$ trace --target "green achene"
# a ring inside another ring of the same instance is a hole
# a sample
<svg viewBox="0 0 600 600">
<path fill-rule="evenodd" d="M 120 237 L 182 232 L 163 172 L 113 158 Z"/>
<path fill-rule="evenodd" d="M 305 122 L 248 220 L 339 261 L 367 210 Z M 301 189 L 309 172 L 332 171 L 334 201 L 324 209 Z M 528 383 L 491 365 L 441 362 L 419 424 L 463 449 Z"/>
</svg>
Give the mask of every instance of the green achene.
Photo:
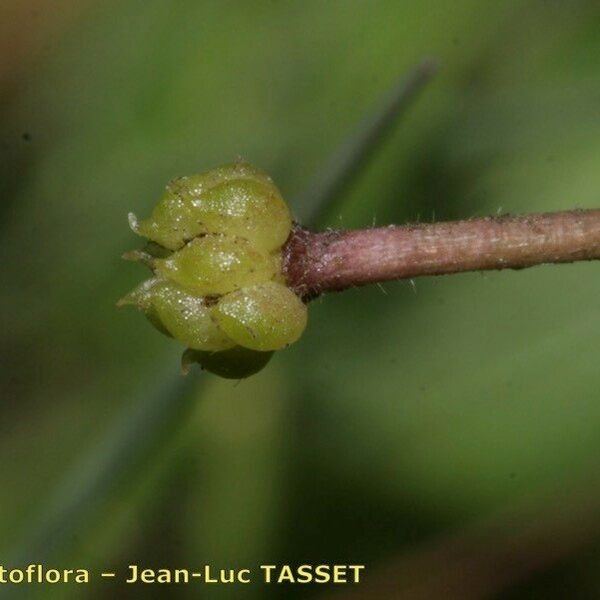
<svg viewBox="0 0 600 600">
<path fill-rule="evenodd" d="M 239 162 L 214 169 L 204 174 L 178 178 L 172 181 L 154 209 L 150 218 L 140 221 L 131 212 L 130 225 L 135 232 L 170 250 L 178 250 L 189 240 L 206 233 L 233 235 L 243 237 L 252 242 L 259 248 L 268 252 L 279 249 L 286 241 L 292 225 L 290 212 L 279 191 L 267 175 L 245 162 Z"/>
<path fill-rule="evenodd" d="M 214 306 L 207 303 L 204 298 L 190 294 L 177 284 L 165 279 L 155 278 L 146 281 L 127 296 L 121 300 L 121 304 L 131 303 L 136 304 L 159 331 L 184 343 L 191 348 L 212 351 L 218 351 L 232 348 L 236 343 L 221 330 L 213 316 Z"/>
<path fill-rule="evenodd" d="M 182 365 L 185 372 L 196 362 L 204 369 L 226 378 L 244 378 L 261 370 L 269 361 L 274 351 L 288 346 L 301 336 L 307 321 L 307 309 L 301 299 L 285 285 L 281 271 L 281 250 L 291 231 L 292 221 L 288 208 L 269 176 L 244 161 L 219 167 L 203 174 L 175 179 L 169 185 L 148 219 L 139 221 L 132 213 L 129 218 L 132 229 L 149 240 L 144 248 L 127 253 L 123 257 L 146 264 L 153 272 L 153 276 L 124 297 L 118 304 L 135 304 L 159 331 L 185 344 L 188 348 L 183 356 Z"/>
<path fill-rule="evenodd" d="M 253 244 L 244 238 L 228 235 L 216 235 L 210 234 L 192 240 L 180 250 L 165 259 L 156 259 L 155 270 L 158 275 L 176 282 L 193 292 L 205 296 L 223 294 L 248 285 L 271 279 L 277 273 L 278 265 L 277 257 L 258 251 Z"/>
<path fill-rule="evenodd" d="M 248 377 L 262 370 L 271 359 L 273 352 L 259 352 L 236 345 L 233 349 L 217 352 L 211 352 L 187 349 L 182 356 L 182 369 L 185 375 L 194 363 L 198 364 L 204 369 L 227 379 L 240 379 Z"/>
<path fill-rule="evenodd" d="M 296 294 L 283 284 L 270 281 L 250 287 L 247 287 L 223 296 L 216 305 L 214 317 L 224 332 L 239 344 L 245 347 L 260 351 L 278 350 L 297 340 L 305 329 L 307 318 L 306 307 Z"/>
</svg>

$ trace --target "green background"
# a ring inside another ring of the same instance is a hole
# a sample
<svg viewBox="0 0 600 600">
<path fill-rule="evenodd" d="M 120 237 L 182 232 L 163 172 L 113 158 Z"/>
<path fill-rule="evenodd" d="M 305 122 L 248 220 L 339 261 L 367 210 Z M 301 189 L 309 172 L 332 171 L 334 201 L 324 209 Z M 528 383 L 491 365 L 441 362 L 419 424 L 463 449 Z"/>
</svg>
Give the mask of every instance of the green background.
<svg viewBox="0 0 600 600">
<path fill-rule="evenodd" d="M 157 0 L 29 2 L 4 0 L 0 22 L 5 41 L 0 69 L 0 242 L 2 253 L 0 386 L 0 563 L 6 565 L 36 531 L 95 475 L 94 465 L 80 467 L 91 452 L 99 460 L 125 407 L 162 393 L 162 381 L 177 378 L 181 347 L 154 331 L 134 309 L 116 309 L 115 301 L 146 275 L 140 267 L 120 261 L 121 253 L 141 243 L 127 228 L 127 212 L 147 215 L 169 178 L 202 171 L 240 156 L 270 172 L 300 220 L 308 209 L 294 199 L 395 80 L 425 56 L 437 60 L 439 73 L 322 226 L 351 227 L 599 206 L 600 179 L 600 9 L 594 1 L 361 1 Z M 600 331 L 598 264 L 589 263 L 391 283 L 329 295 L 311 303 L 307 333 L 256 377 L 235 384 L 203 373 L 192 379 L 193 397 L 183 416 L 157 441 L 144 429 L 124 447 L 157 442 L 151 459 L 124 466 L 116 484 L 108 476 L 107 493 L 95 491 L 72 531 L 50 533 L 54 545 L 43 543 L 46 565 L 123 570 L 126 565 L 244 567 L 262 563 L 364 563 L 376 583 L 380 564 L 395 563 L 403 598 L 598 598 L 600 589 L 600 439 L 600 374 L 596 352 Z M 312 587 L 123 588 L 101 581 L 88 587 L 28 588 L 26 597 L 86 598 L 123 597 L 305 598 L 326 591 Z M 456 556 L 442 553 L 445 543 L 495 519 L 498 511 L 508 513 L 507 524 L 474 546 L 471 563 L 457 565 L 461 592 L 435 587 Z M 518 536 L 531 518 L 514 518 L 514 506 L 531 502 L 530 514 L 538 517 L 564 496 L 558 516 L 541 522 L 543 543 L 524 544 Z M 487 552 L 497 557 L 484 569 L 475 558 Z"/>
</svg>

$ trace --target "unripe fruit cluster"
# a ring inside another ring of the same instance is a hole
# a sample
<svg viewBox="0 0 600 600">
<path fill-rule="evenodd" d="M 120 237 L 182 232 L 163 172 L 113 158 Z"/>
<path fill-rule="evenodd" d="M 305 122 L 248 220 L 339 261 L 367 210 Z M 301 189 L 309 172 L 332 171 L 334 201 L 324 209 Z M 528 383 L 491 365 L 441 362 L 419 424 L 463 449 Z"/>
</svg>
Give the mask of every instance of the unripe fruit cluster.
<svg viewBox="0 0 600 600">
<path fill-rule="evenodd" d="M 291 231 L 292 220 L 287 206 L 273 182 L 266 174 L 243 161 L 214 169 L 204 174 L 178 178 L 170 183 L 148 219 L 140 221 L 131 213 L 129 219 L 132 230 L 150 240 L 144 249 L 127 253 L 124 257 L 145 263 L 152 269 L 153 275 L 121 300 L 119 304 L 135 304 L 160 331 L 184 343 L 188 348 L 183 357 L 184 370 L 195 361 L 205 369 L 225 377 L 242 378 L 257 372 L 267 363 L 273 352 L 297 340 L 305 328 L 307 317 L 306 305 L 285 284 L 281 272 L 281 250 Z"/>
</svg>

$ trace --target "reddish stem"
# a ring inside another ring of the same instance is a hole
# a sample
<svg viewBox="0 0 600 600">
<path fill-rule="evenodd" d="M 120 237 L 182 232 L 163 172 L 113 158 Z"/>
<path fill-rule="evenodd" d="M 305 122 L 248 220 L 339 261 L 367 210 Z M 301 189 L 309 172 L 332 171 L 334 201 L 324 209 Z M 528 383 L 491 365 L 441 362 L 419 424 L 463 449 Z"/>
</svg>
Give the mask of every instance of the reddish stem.
<svg viewBox="0 0 600 600">
<path fill-rule="evenodd" d="M 395 226 L 360 230 L 315 232 L 296 227 L 284 249 L 284 272 L 290 285 L 299 295 L 308 298 L 327 292 L 389 280 L 472 271 L 507 269 L 519 269 L 545 263 L 560 263 L 600 259 L 600 210 L 575 210 L 563 212 L 512 216 L 491 217 L 444 223 Z"/>
</svg>

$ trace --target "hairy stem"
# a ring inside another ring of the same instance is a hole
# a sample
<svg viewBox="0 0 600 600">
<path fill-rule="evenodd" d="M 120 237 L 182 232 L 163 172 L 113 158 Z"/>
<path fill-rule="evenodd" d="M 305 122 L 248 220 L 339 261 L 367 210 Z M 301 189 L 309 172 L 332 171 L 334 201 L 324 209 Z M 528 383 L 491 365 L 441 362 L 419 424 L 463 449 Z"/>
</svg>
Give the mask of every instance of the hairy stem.
<svg viewBox="0 0 600 600">
<path fill-rule="evenodd" d="M 288 241 L 284 253 L 284 269 L 289 285 L 302 297 L 308 298 L 330 291 L 338 291 L 351 287 L 398 279 L 473 271 L 508 269 L 519 269 L 546 263 L 561 263 L 600 258 L 600 210 L 575 210 L 555 213 L 491 217 L 444 223 L 407 225 L 346 231 L 313 232 L 297 227 Z"/>
</svg>

